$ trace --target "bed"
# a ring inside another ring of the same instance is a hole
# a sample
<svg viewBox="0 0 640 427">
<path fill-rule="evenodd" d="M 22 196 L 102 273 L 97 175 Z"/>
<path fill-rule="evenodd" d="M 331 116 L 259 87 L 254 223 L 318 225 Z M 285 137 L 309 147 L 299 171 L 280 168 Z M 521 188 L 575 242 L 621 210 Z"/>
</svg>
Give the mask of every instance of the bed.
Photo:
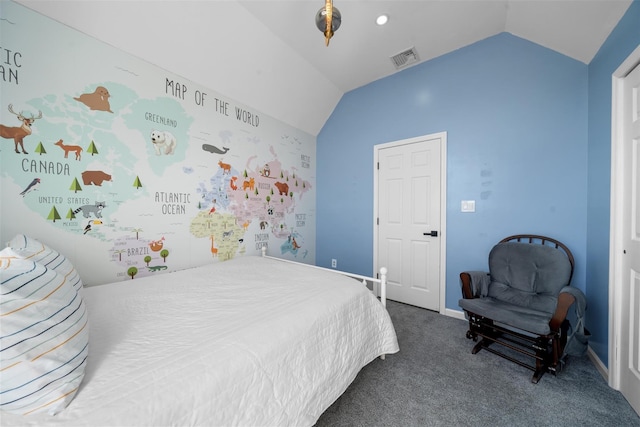
<svg viewBox="0 0 640 427">
<path fill-rule="evenodd" d="M 79 288 L 68 265 L 59 274 L 77 286 L 69 292 L 82 295 L 88 332 L 88 356 L 84 362 L 84 376 L 69 400 L 56 410 L 39 407 L 32 415 L 2 412 L 2 426 L 112 426 L 225 425 L 296 426 L 313 425 L 319 417 L 344 391 L 363 367 L 377 357 L 397 352 L 399 348 L 391 320 L 383 305 L 362 282 L 363 277 L 352 278 L 324 269 L 263 256 L 245 256 L 196 268 L 92 287 Z M 14 263 L 32 261 L 31 251 L 5 253 Z M 9 374 L 0 371 L 0 380 L 10 382 Z M 384 287 L 384 281 L 369 278 L 369 282 Z M 8 296 L 3 295 L 3 317 Z M 3 286 L 10 275 L 5 273 L 2 278 Z M 74 353 L 73 361 L 83 357 Z M 2 396 L 3 411 L 7 397 Z M 48 265 L 42 260 L 35 265 Z M 77 326 L 83 322 L 79 314 Z"/>
</svg>

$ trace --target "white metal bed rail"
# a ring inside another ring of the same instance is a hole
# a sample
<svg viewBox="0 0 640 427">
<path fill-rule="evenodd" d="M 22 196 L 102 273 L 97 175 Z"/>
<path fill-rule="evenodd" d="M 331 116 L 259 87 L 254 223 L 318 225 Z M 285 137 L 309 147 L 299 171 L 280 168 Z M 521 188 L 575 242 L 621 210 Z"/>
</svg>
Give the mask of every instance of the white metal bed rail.
<svg viewBox="0 0 640 427">
<path fill-rule="evenodd" d="M 304 264 L 312 268 L 328 271 L 344 275 L 356 279 L 361 280 L 363 285 L 367 286 L 368 282 L 372 282 L 372 291 L 377 297 L 379 294 L 382 305 L 386 308 L 386 294 L 387 270 L 385 267 L 381 267 L 379 271 L 379 278 L 370 277 L 338 270 L 315 266 L 310 264 Z M 303 263 L 276 257 L 266 255 L 266 247 L 262 247 L 262 257 L 270 258 L 285 262 L 300 264 Z"/>
</svg>

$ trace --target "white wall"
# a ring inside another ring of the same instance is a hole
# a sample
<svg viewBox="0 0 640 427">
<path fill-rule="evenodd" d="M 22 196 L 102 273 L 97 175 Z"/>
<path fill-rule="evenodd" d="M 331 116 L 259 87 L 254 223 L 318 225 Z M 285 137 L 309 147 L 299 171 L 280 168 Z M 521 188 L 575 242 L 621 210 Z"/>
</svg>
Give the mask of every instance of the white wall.
<svg viewBox="0 0 640 427">
<path fill-rule="evenodd" d="M 269 245 L 270 253 L 313 263 L 315 255 L 315 137 L 207 87 L 148 63 L 12 2 L 3 3 L 0 124 L 12 129 L 4 129 L 0 143 L 1 178 L 0 241 L 7 242 L 17 233 L 25 233 L 64 253 L 73 261 L 86 283 L 90 285 L 170 271 L 258 252 L 261 245 Z M 22 123 L 9 109 L 9 104 L 17 115 L 36 118 L 24 142 L 25 154 L 9 137 Z M 154 130 L 176 142 L 173 152 L 152 142 Z M 33 180 L 39 181 L 35 189 L 22 194 Z"/>
<path fill-rule="evenodd" d="M 221 94 L 264 112 L 294 127 L 315 136 L 319 132 L 343 93 L 323 75 L 271 32 L 238 1 L 154 1 L 134 0 L 120 1 L 98 0 L 18 0 L 24 5 L 95 38 L 209 88 L 214 88 Z M 316 30 L 311 15 L 309 22 L 314 35 L 318 34 L 318 44 L 324 47 L 320 33 Z M 205 29 L 214 28 L 217 38 L 204 38 Z M 304 114 L 299 113 L 304 105 Z"/>
</svg>

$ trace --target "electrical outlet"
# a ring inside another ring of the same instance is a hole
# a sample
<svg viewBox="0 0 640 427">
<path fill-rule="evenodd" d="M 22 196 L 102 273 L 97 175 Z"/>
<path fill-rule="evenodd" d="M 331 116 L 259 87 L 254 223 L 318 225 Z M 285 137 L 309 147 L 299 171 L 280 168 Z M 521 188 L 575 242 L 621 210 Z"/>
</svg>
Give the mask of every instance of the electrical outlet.
<svg viewBox="0 0 640 427">
<path fill-rule="evenodd" d="M 332 259 L 331 262 L 331 267 L 333 268 L 337 268 L 337 261 L 336 259 Z"/>
</svg>

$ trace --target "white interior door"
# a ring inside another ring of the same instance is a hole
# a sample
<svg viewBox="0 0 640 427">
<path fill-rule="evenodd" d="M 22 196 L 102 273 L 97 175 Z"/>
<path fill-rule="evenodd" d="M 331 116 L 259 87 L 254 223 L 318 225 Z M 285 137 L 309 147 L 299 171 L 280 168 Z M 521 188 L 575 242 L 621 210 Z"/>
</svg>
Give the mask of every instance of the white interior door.
<svg viewBox="0 0 640 427">
<path fill-rule="evenodd" d="M 640 412 L 640 64 L 625 79 L 623 85 L 623 98 L 622 149 L 623 153 L 622 192 L 622 249 L 620 286 L 622 298 L 619 347 L 620 367 L 620 391 L 639 414 Z"/>
<path fill-rule="evenodd" d="M 384 266 L 388 268 L 387 298 L 440 312 L 441 266 L 441 242 L 442 236 L 441 215 L 441 147 L 443 143 L 444 133 L 377 146 L 377 177 L 376 181 L 377 195 L 377 266 Z"/>
</svg>

